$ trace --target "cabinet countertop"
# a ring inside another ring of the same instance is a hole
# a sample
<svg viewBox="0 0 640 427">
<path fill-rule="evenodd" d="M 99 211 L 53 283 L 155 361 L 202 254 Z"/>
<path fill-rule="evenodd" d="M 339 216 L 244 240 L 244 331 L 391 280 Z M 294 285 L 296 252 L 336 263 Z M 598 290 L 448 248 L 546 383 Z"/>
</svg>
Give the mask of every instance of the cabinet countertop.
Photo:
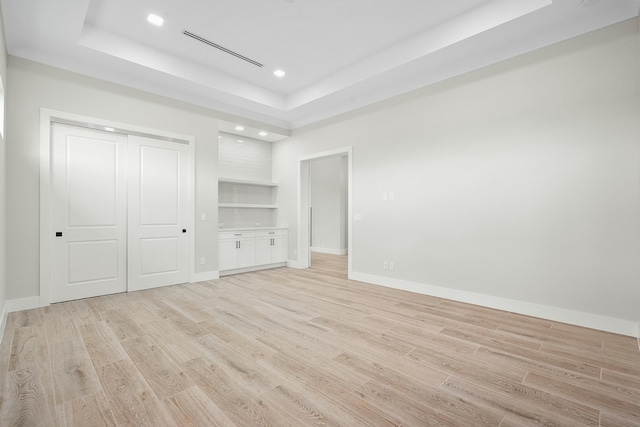
<svg viewBox="0 0 640 427">
<path fill-rule="evenodd" d="M 288 227 L 244 227 L 240 228 L 219 228 L 218 231 L 221 232 L 226 232 L 247 231 L 254 231 L 275 230 L 288 230 Z"/>
</svg>

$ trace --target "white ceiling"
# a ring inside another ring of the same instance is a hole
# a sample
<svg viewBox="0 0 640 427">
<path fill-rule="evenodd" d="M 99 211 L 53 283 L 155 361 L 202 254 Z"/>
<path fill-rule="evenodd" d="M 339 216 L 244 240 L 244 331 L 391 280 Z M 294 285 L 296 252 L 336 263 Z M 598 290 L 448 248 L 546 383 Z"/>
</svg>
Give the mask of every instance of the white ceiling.
<svg viewBox="0 0 640 427">
<path fill-rule="evenodd" d="M 640 0 L 257 0 L 1 0 L 8 49 L 10 54 L 218 110 L 244 118 L 291 130 L 311 123 L 572 37 L 639 15 Z M 184 29 L 264 65 L 259 67 L 182 35 Z M 165 19 L 163 27 L 153 26 L 145 20 L 150 12 Z M 279 67 L 288 73 L 284 78 L 276 78 L 272 72 Z"/>
</svg>

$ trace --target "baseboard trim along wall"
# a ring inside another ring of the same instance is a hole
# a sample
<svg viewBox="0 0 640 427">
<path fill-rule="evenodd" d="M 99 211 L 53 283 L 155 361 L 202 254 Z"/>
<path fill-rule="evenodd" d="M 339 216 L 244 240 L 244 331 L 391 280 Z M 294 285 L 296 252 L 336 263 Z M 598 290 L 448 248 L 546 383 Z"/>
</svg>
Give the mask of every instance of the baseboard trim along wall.
<svg viewBox="0 0 640 427">
<path fill-rule="evenodd" d="M 213 271 L 209 272 L 195 273 L 193 279 L 190 283 L 204 282 L 205 281 L 215 280 L 219 279 L 219 271 Z"/>
<path fill-rule="evenodd" d="M 0 320 L 0 343 L 4 334 L 7 318 L 9 313 L 19 311 L 31 309 L 41 307 L 39 295 L 34 297 L 30 297 L 17 299 L 8 300 L 6 301 L 2 311 L 2 317 Z"/>
<path fill-rule="evenodd" d="M 288 260 L 285 266 L 296 269 L 302 269 L 307 267 L 301 267 L 299 262 L 296 260 Z"/>
<path fill-rule="evenodd" d="M 2 311 L 0 319 L 0 342 L 1 344 L 3 338 L 6 325 L 7 318 L 8 316 L 7 305 L 6 302 L 2 308 Z"/>
<path fill-rule="evenodd" d="M 640 343 L 640 325 L 632 321 L 538 304 L 458 290 L 429 285 L 387 277 L 363 273 L 353 272 L 350 279 L 387 287 L 481 306 L 551 320 L 633 337 L 637 335 Z"/>
<path fill-rule="evenodd" d="M 316 247 L 312 246 L 310 249 L 312 253 L 313 252 L 328 254 L 335 255 L 345 255 L 347 254 L 347 250 L 346 248 L 338 249 L 328 248 Z"/>
</svg>

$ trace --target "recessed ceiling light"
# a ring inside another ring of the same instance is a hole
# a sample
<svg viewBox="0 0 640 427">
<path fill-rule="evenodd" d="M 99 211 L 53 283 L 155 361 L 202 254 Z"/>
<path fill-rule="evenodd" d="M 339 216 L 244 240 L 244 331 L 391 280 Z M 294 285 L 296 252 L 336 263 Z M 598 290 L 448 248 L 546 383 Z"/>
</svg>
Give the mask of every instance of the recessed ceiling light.
<svg viewBox="0 0 640 427">
<path fill-rule="evenodd" d="M 149 14 L 147 18 L 148 22 L 149 22 L 157 26 L 162 26 L 164 21 L 165 20 L 161 17 L 157 15 L 153 14 Z"/>
<path fill-rule="evenodd" d="M 262 132 L 259 132 L 259 135 L 263 137 L 269 136 L 268 135 L 268 133 L 264 131 L 260 131 Z"/>
<path fill-rule="evenodd" d="M 112 127 L 105 127 L 104 130 L 109 132 L 113 132 L 116 130 Z"/>
<path fill-rule="evenodd" d="M 244 143 L 244 140 L 239 140 L 241 139 L 237 140 L 237 143 L 241 144 Z"/>
<path fill-rule="evenodd" d="M 245 128 L 242 126 L 236 126 L 235 129 L 237 131 L 243 131 Z"/>
<path fill-rule="evenodd" d="M 222 139 L 222 136 L 218 135 L 218 139 Z"/>
<path fill-rule="evenodd" d="M 278 69 L 279 70 L 275 70 L 273 74 L 277 77 L 284 77 L 286 74 L 284 70 Z"/>
</svg>

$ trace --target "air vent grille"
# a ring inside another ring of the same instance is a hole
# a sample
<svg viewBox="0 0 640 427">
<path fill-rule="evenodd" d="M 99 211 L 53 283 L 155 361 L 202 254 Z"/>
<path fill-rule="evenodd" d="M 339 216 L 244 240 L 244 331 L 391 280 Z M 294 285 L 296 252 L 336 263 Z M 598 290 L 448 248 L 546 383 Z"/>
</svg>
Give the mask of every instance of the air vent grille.
<svg viewBox="0 0 640 427">
<path fill-rule="evenodd" d="M 236 52 L 226 48 L 213 42 L 186 30 L 183 30 L 182 34 L 220 50 L 259 67 L 263 67 L 263 64 L 251 59 L 244 56 Z"/>
</svg>

